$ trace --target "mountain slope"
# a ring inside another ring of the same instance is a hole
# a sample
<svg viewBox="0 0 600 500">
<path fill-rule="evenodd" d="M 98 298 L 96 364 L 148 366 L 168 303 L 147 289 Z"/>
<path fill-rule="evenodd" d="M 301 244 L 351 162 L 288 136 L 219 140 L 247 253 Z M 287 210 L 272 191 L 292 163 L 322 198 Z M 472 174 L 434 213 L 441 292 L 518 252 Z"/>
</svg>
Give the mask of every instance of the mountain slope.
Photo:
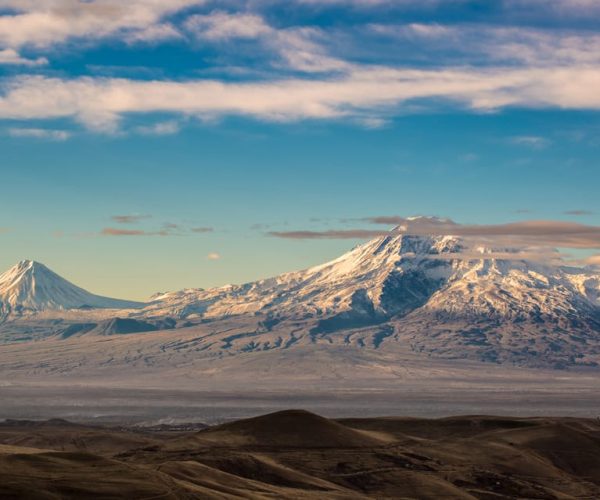
<svg viewBox="0 0 600 500">
<path fill-rule="evenodd" d="M 285 318 L 332 318 L 342 313 L 382 320 L 405 315 L 421 307 L 427 312 L 465 318 L 483 316 L 506 320 L 519 320 L 547 315 L 579 319 L 583 317 L 596 318 L 600 307 L 600 273 L 589 269 L 563 267 L 523 260 L 515 250 L 502 249 L 502 259 L 497 257 L 501 252 L 492 248 L 478 247 L 476 256 L 462 239 L 450 236 L 412 236 L 393 230 L 389 235 L 377 238 L 359 246 L 335 260 L 303 271 L 288 273 L 273 278 L 241 285 L 232 285 L 208 290 L 192 289 L 160 295 L 142 312 L 147 315 L 173 315 L 182 318 L 218 318 L 249 314 Z M 506 258 L 513 251 L 516 258 Z"/>
<path fill-rule="evenodd" d="M 454 358 L 462 358 L 536 366 L 597 365 L 600 359 L 600 273 L 591 269 L 566 267 L 522 259 L 516 249 L 490 248 L 452 236 L 414 236 L 395 231 L 361 245 L 337 259 L 313 268 L 247 284 L 206 290 L 189 290 L 161 295 L 139 314 L 149 317 L 171 315 L 192 322 L 208 322 L 227 334 L 211 334 L 199 345 L 203 356 L 255 352 L 321 343 L 333 345 L 390 350 L 395 342 L 410 347 L 413 351 Z M 237 319 L 242 323 L 238 331 L 226 327 Z"/>
<path fill-rule="evenodd" d="M 42 264 L 29 260 L 23 260 L 4 273 L 0 277 L 0 317 L 13 313 L 18 314 L 51 310 L 62 310 L 86 308 L 112 308 L 119 309 L 138 308 L 144 305 L 141 303 L 104 297 L 92 294 L 62 278 Z"/>
<path fill-rule="evenodd" d="M 360 315 L 384 316 L 409 310 L 424 303 L 431 294 L 449 278 L 452 269 L 447 261 L 430 258 L 460 251 L 460 241 L 452 237 L 415 237 L 392 233 L 388 236 L 377 238 L 356 248 L 331 262 L 302 271 L 288 273 L 272 278 L 241 285 L 232 285 L 208 290 L 190 289 L 156 296 L 153 303 L 144 310 L 145 315 L 171 315 L 190 318 L 216 318 L 235 315 L 256 314 L 267 314 L 288 318 L 327 317 L 339 313 L 354 311 Z"/>
</svg>

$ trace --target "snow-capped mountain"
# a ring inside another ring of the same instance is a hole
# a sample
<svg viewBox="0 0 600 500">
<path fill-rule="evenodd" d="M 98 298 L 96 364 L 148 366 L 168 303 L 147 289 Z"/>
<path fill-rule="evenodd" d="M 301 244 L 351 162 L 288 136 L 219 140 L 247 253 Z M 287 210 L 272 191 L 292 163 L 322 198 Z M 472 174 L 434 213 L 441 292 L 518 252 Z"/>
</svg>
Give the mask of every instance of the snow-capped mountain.
<svg viewBox="0 0 600 500">
<path fill-rule="evenodd" d="M 99 317 L 85 311 L 60 322 L 19 323 L 14 321 L 0 331 L 5 338 L 32 340 L 45 336 L 74 341 L 81 336 L 114 335 L 136 336 L 131 348 L 138 354 L 124 356 L 124 363 L 138 358 L 156 363 L 183 355 L 185 363 L 201 363 L 203 359 L 228 359 L 239 354 L 274 352 L 300 348 L 299 352 L 309 352 L 314 346 L 343 349 L 346 357 L 353 350 L 368 351 L 390 369 L 398 353 L 549 367 L 573 365 L 600 366 L 600 273 L 597 269 L 572 267 L 526 258 L 518 249 L 494 248 L 462 237 L 409 235 L 399 228 L 363 244 L 332 261 L 312 268 L 246 284 L 156 294 L 146 306 L 135 310 L 114 311 L 111 317 Z M 0 277 L 0 300 L 11 310 L 73 309 L 85 306 L 130 308 L 139 305 L 94 296 L 68 283 L 37 263 L 23 262 Z M 119 359 L 121 353 L 111 351 L 106 359 Z M 121 318 L 128 318 L 126 328 L 112 328 L 125 322 Z"/>
<path fill-rule="evenodd" d="M 138 308 L 145 305 L 137 302 L 108 298 L 92 294 L 62 278 L 42 264 L 29 260 L 23 260 L 4 273 L 0 277 L 0 318 L 12 314 L 19 314 L 51 310 L 63 310 L 87 308 L 108 308 L 119 309 Z"/>
<path fill-rule="evenodd" d="M 139 314 L 149 317 L 173 316 L 194 322 L 199 320 L 217 325 L 225 319 L 252 318 L 259 324 L 255 331 L 225 338 L 220 344 L 213 335 L 207 350 L 225 349 L 228 354 L 319 342 L 382 349 L 394 342 L 410 346 L 413 351 L 445 356 L 531 365 L 596 364 L 600 359 L 600 273 L 591 269 L 569 267 L 523 259 L 517 249 L 488 248 L 454 236 L 408 236 L 398 229 L 357 247 L 336 260 L 305 270 L 247 284 L 206 290 L 188 290 L 160 295 Z"/>
<path fill-rule="evenodd" d="M 449 260 L 437 259 L 433 257 L 453 254 L 461 250 L 461 241 L 452 237 L 414 237 L 392 232 L 389 236 L 378 238 L 359 246 L 335 260 L 306 270 L 288 273 L 276 277 L 240 285 L 231 285 L 207 290 L 201 289 L 190 289 L 154 296 L 154 302 L 144 310 L 144 314 L 155 315 L 172 315 L 184 318 L 204 317 L 211 318 L 249 314 L 270 314 L 282 317 L 326 317 L 350 310 L 360 312 L 363 307 L 377 315 L 387 316 L 405 311 L 424 304 L 430 295 L 447 281 L 452 273 L 452 267 Z"/>
<path fill-rule="evenodd" d="M 391 318 L 421 308 L 425 311 L 466 317 L 481 316 L 518 321 L 526 316 L 549 315 L 575 316 L 596 313 L 600 307 L 600 273 L 587 269 L 545 264 L 522 259 L 517 251 L 479 247 L 474 255 L 471 244 L 452 236 L 410 236 L 395 230 L 388 235 L 377 238 L 359 246 L 335 260 L 303 271 L 288 273 L 272 278 L 242 285 L 232 285 L 208 290 L 192 289 L 158 295 L 142 313 L 149 315 L 171 315 L 183 318 L 215 318 L 248 314 L 265 314 L 288 318 L 325 318 L 342 313 L 370 314 L 375 318 Z"/>
</svg>

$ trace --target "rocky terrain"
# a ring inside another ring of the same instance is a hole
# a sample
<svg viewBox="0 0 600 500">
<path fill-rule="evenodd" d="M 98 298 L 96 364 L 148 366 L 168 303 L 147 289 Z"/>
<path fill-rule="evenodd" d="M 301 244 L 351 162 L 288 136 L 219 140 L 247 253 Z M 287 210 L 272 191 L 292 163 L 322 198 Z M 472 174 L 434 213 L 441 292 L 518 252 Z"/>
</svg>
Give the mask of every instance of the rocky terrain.
<svg viewBox="0 0 600 500">
<path fill-rule="evenodd" d="M 5 498 L 162 498 L 169 499 L 288 498 L 341 499 L 393 498 L 514 499 L 597 498 L 600 494 L 600 426 L 597 420 L 566 418 L 455 417 L 431 420 L 412 418 L 361 418 L 330 420 L 302 410 L 289 410 L 198 430 L 186 431 L 150 428 L 99 427 L 54 420 L 40 422 L 11 420 L 0 424 L 0 497 Z"/>
</svg>

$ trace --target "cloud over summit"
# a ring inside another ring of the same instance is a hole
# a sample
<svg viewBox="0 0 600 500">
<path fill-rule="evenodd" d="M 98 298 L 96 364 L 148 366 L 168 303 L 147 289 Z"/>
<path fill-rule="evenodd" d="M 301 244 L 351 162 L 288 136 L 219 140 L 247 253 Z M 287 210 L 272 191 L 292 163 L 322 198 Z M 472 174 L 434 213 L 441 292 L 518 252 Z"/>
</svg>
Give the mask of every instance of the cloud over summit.
<svg viewBox="0 0 600 500">
<path fill-rule="evenodd" d="M 395 226 L 395 231 L 405 234 L 427 236 L 452 235 L 487 242 L 494 246 L 507 247 L 560 247 L 578 249 L 600 249 L 600 226 L 586 225 L 573 222 L 546 220 L 533 220 L 501 224 L 460 224 L 450 220 L 424 217 L 412 218 L 396 216 L 365 217 L 364 222 L 377 225 Z M 348 229 L 317 231 L 302 230 L 267 233 L 271 236 L 289 239 L 365 239 L 389 234 L 389 228 L 380 230 L 368 229 Z"/>
</svg>

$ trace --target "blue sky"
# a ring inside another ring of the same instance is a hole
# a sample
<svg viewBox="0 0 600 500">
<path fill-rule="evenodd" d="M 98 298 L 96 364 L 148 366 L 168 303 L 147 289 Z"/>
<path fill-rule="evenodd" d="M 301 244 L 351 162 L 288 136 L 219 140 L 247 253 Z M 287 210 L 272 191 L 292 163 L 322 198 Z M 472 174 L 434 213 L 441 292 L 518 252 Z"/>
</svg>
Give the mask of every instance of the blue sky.
<svg viewBox="0 0 600 500">
<path fill-rule="evenodd" d="M 359 232 L 390 229 L 367 218 L 421 214 L 446 217 L 464 225 L 496 225 L 521 221 L 550 221 L 557 241 L 542 241 L 584 258 L 599 253 L 600 196 L 600 3 L 586 0 L 419 1 L 333 0 L 258 1 L 135 0 L 125 3 L 112 0 L 0 0 L 0 172 L 2 183 L 0 222 L 0 269 L 24 258 L 36 259 L 93 292 L 142 299 L 157 291 L 247 281 L 323 262 L 360 243 Z M 564 222 L 580 224 L 591 237 L 567 243 Z"/>
</svg>

